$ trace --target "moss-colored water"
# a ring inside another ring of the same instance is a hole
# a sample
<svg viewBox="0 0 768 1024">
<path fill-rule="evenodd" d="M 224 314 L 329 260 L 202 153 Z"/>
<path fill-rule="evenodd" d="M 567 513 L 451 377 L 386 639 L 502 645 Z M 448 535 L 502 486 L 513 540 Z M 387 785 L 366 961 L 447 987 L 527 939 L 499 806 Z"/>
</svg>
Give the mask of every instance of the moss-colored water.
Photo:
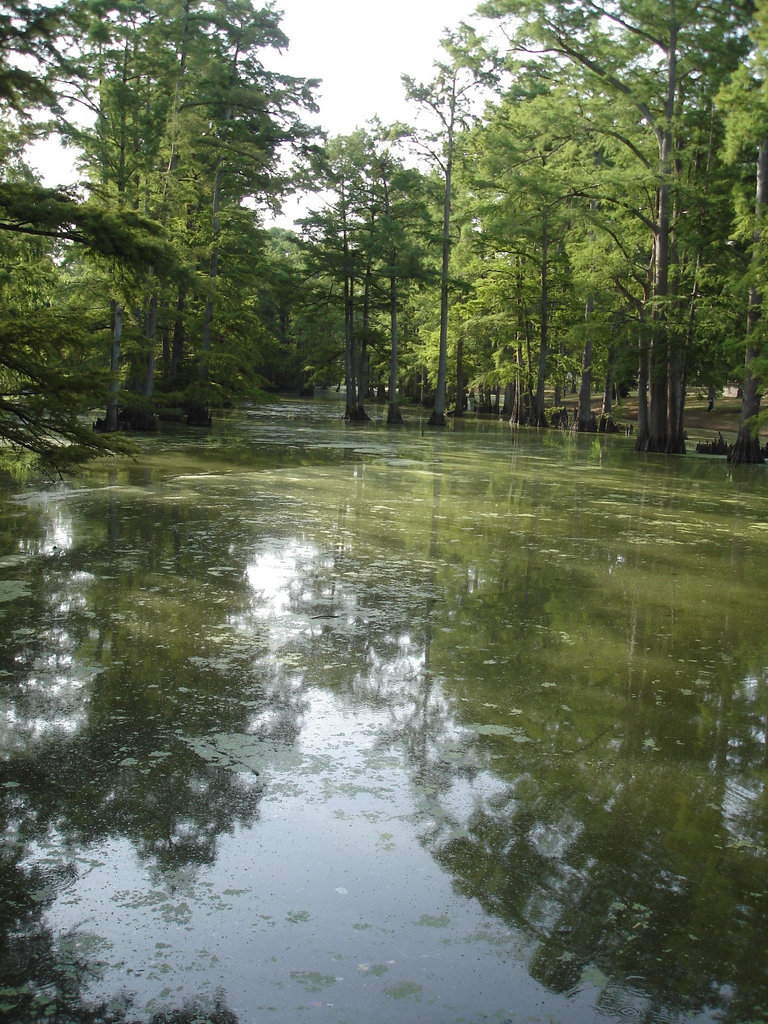
<svg viewBox="0 0 768 1024">
<path fill-rule="evenodd" d="M 140 1021 L 193 1001 L 224 1021 L 424 1022 L 768 1021 L 768 688 L 767 684 L 768 480 L 763 469 L 730 470 L 721 460 L 639 458 L 627 438 L 572 437 L 471 421 L 446 431 L 344 427 L 335 404 L 285 403 L 231 417 L 209 434 L 146 439 L 135 461 L 95 466 L 64 486 L 5 494 L 0 533 L 0 1014 L 24 1024 L 43 1019 Z"/>
</svg>

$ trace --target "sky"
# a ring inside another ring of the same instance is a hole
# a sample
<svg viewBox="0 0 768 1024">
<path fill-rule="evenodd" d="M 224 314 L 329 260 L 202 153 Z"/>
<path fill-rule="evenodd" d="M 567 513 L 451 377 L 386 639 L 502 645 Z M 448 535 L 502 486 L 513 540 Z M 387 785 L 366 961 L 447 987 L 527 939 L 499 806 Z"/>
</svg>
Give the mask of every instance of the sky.
<svg viewBox="0 0 768 1024">
<path fill-rule="evenodd" d="M 322 79 L 319 98 L 321 126 L 332 135 L 349 133 L 377 114 L 383 122 L 413 119 L 405 100 L 400 76 L 404 73 L 418 80 L 429 80 L 433 61 L 440 56 L 440 41 L 445 29 L 455 29 L 462 20 L 476 22 L 473 14 L 479 0 L 361 0 L 278 0 L 276 7 L 284 12 L 282 28 L 290 40 L 290 46 L 280 65 L 282 71 L 304 77 Z"/>
<path fill-rule="evenodd" d="M 406 74 L 418 81 L 428 81 L 432 76 L 433 62 L 443 56 L 439 43 L 446 30 L 456 29 L 463 20 L 477 25 L 474 11 L 480 0 L 386 0 L 378 3 L 366 0 L 278 0 L 277 7 L 283 11 L 282 28 L 291 43 L 274 68 L 300 77 L 322 79 L 316 97 L 320 110 L 312 119 L 331 136 L 350 133 L 376 116 L 385 124 L 397 121 L 414 122 L 415 108 L 406 101 L 401 75 Z M 295 220 L 307 212 L 307 204 L 314 205 L 309 197 L 293 197 L 285 200 L 283 212 L 273 223 L 290 228 Z"/>
</svg>

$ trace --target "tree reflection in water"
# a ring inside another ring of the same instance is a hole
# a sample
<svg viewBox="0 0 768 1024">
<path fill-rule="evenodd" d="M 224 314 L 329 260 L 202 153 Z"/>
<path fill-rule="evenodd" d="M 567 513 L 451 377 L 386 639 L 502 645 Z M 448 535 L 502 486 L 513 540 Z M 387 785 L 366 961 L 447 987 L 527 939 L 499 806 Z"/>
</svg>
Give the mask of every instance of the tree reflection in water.
<svg viewBox="0 0 768 1024">
<path fill-rule="evenodd" d="M 699 622 L 699 635 L 709 635 L 714 653 L 703 682 L 700 663 L 681 658 L 687 633 L 667 633 L 664 654 L 677 665 L 673 688 L 650 676 L 660 654 L 658 610 L 651 614 L 636 588 L 606 620 L 599 651 L 622 649 L 622 632 L 629 636 L 626 691 L 617 697 L 612 674 L 583 672 L 596 661 L 594 651 L 580 660 L 557 637 L 579 636 L 583 608 L 560 599 L 585 588 L 563 583 L 525 551 L 512 571 L 502 571 L 495 587 L 479 585 L 471 566 L 452 604 L 428 600 L 421 615 L 412 610 L 411 621 L 422 623 L 420 640 L 395 653 L 385 672 L 372 650 L 368 675 L 357 680 L 357 690 L 391 705 L 393 723 L 381 745 L 401 744 L 408 754 L 422 815 L 422 840 L 462 893 L 527 937 L 530 974 L 554 992 L 573 993 L 589 978 L 602 991 L 596 1008 L 610 1015 L 632 1015 L 649 1022 L 683 1019 L 704 1011 L 738 1024 L 760 1013 L 756 991 L 768 1002 L 768 965 L 763 957 L 768 904 L 765 874 L 768 745 L 765 713 L 768 690 L 766 672 L 738 682 L 749 663 L 738 665 L 731 621 Z M 436 476 L 430 550 L 439 565 L 440 487 Z M 512 654 L 499 636 L 506 629 L 516 637 Z M 492 667 L 500 650 L 503 682 Z M 467 721 L 480 707 L 487 718 Z"/>
<path fill-rule="evenodd" d="M 332 694 L 349 714 L 376 709 L 381 753 L 397 752 L 407 768 L 420 841 L 462 894 L 518 935 L 529 973 L 549 991 L 568 995 L 593 984 L 596 1011 L 611 1019 L 677 1020 L 696 1014 L 734 1024 L 758 1017 L 768 1000 L 766 969 L 766 653 L 740 539 L 706 554 L 706 569 L 723 579 L 732 616 L 697 590 L 702 561 L 678 561 L 677 491 L 662 478 L 621 505 L 627 517 L 607 535 L 595 507 L 574 498 L 575 483 L 516 472 L 517 450 L 484 476 L 422 460 L 407 468 L 351 457 L 329 481 L 326 463 L 310 480 L 259 480 L 260 496 L 224 474 L 214 489 L 165 497 L 151 473 L 70 501 L 70 517 L 54 502 L 24 516 L 24 595 L 4 604 L 0 673 L 2 702 L 0 921 L 1 1006 L 14 1020 L 133 1021 L 129 980 L 112 1003 L 92 996 L 108 953 L 87 923 L 55 935 L 47 916 L 55 900 L 86 875 L 104 844 L 124 842 L 168 901 L 192 891 L 195 875 L 216 863 L 224 838 L 259 823 L 270 761 L 300 744 L 316 691 Z M 156 1011 L 151 1022 L 236 1021 L 222 1002 Z M 618 482 L 609 477 L 597 504 Z M 636 537 L 654 536 L 653 551 Z"/>
<path fill-rule="evenodd" d="M 230 643 L 223 663 L 219 644 L 221 621 L 214 603 L 190 629 L 193 605 L 177 610 L 178 622 L 172 619 L 174 604 L 163 599 L 164 562 L 190 558 L 164 523 L 152 532 L 141 518 L 132 517 L 111 500 L 103 549 L 67 550 L 60 516 L 55 526 L 58 544 L 39 543 L 44 566 L 24 607 L 14 605 L 4 616 L 9 641 L 0 646 L 0 670 L 4 679 L 3 759 L 0 763 L 0 810 L 3 836 L 0 917 L 0 957 L 4 1008 L 18 1024 L 44 1019 L 91 1022 L 132 1020 L 129 995 L 118 995 L 116 1002 L 89 1001 L 84 992 L 101 974 L 102 943 L 84 928 L 56 937 L 44 921 L 47 908 L 83 871 L 83 862 L 106 841 L 125 837 L 169 893 L 182 873 L 215 862 L 218 839 L 239 824 L 251 824 L 258 815 L 261 786 L 257 773 L 246 763 L 233 772 L 232 757 L 214 747 L 203 757 L 194 744 L 216 734 L 244 733 L 251 718 L 266 708 L 282 717 L 275 730 L 285 737 L 285 720 L 295 720 L 301 703 L 289 695 L 274 699 L 253 669 L 258 637 L 238 647 Z M 219 1005 L 190 1007 L 154 1014 L 152 1024 L 205 1020 L 215 1024 L 234 1024 L 238 1018 L 219 1000 Z M 137 577 L 135 589 L 112 586 L 114 579 L 125 580 L 127 560 Z M 157 601 L 163 617 L 147 616 L 138 606 Z M 147 657 L 147 650 L 172 650 L 173 657 Z M 83 569 L 83 562 L 98 566 L 98 574 Z"/>
</svg>

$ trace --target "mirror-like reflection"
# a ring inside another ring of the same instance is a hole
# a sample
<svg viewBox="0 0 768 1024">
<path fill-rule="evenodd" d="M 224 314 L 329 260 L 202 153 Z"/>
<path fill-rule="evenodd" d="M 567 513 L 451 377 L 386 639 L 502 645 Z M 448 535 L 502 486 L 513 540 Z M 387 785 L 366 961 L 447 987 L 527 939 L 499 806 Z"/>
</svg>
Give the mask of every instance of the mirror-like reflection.
<svg viewBox="0 0 768 1024">
<path fill-rule="evenodd" d="M 234 415 L 207 438 L 182 434 L 146 441 L 136 461 L 90 468 L 67 486 L 5 493 L 0 531 L 0 1013 L 21 1024 L 42 1020 L 138 1022 L 365 1021 L 753 1021 L 768 1014 L 767 886 L 768 654 L 762 611 L 768 575 L 765 474 L 705 459 L 643 460 L 618 438 L 572 438 L 470 422 L 460 434 L 344 427 L 334 404 L 296 402 Z"/>
</svg>

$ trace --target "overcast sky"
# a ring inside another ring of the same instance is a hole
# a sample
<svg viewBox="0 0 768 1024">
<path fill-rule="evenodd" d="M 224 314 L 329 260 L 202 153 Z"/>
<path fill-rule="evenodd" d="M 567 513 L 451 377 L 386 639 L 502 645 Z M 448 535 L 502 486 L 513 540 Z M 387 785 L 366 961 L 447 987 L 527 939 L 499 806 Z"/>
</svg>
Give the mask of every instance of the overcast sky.
<svg viewBox="0 0 768 1024">
<path fill-rule="evenodd" d="M 440 55 L 440 41 L 445 29 L 455 29 L 462 20 L 471 21 L 478 0 L 382 0 L 278 0 L 277 7 L 284 11 L 282 26 L 291 43 L 282 66 L 289 73 L 322 80 L 320 91 L 320 123 L 331 134 L 345 134 L 362 125 L 377 113 L 384 122 L 407 118 L 408 113 L 400 77 L 404 72 L 421 81 L 431 77 L 432 61 Z"/>
<path fill-rule="evenodd" d="M 279 70 L 302 77 L 322 79 L 318 93 L 319 113 L 314 119 L 329 135 L 348 134 L 377 115 L 384 124 L 398 120 L 413 122 L 416 108 L 406 102 L 400 75 L 407 74 L 419 82 L 431 79 L 433 61 L 444 56 L 439 43 L 446 29 L 456 29 L 463 20 L 478 25 L 474 12 L 480 0 L 385 0 L 379 3 L 364 0 L 279 0 L 276 6 L 284 12 L 281 24 L 290 41 L 289 49 L 280 60 Z M 295 202 L 288 201 L 282 223 L 288 223 L 300 212 Z"/>
</svg>

